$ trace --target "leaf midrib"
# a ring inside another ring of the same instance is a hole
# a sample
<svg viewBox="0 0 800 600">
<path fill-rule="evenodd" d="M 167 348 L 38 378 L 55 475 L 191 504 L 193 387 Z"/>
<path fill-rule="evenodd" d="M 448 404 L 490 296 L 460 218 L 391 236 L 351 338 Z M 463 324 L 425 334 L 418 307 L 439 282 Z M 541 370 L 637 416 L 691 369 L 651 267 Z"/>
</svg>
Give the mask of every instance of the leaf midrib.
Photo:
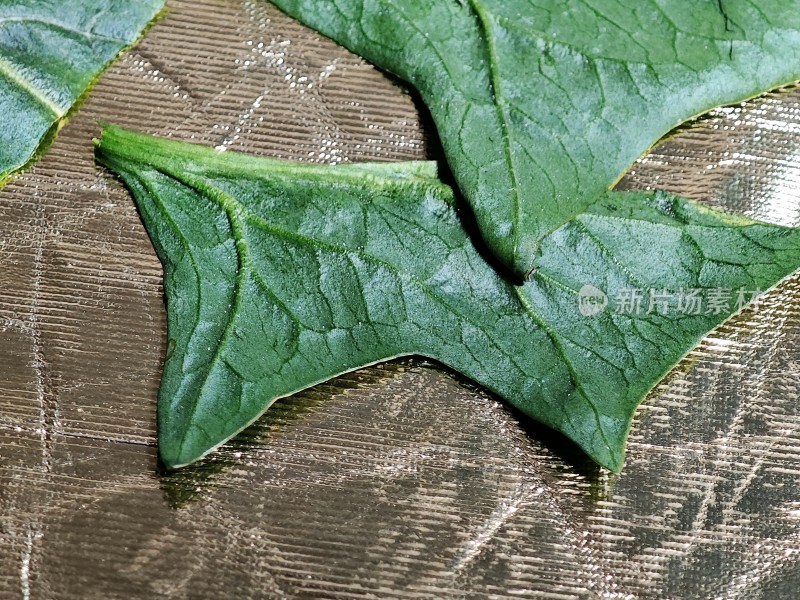
<svg viewBox="0 0 800 600">
<path fill-rule="evenodd" d="M 69 107 L 62 106 L 49 97 L 36 83 L 22 73 L 14 64 L 0 56 L 0 72 L 22 89 L 39 104 L 59 119 L 67 114 Z M 2 17 L 0 21 L 0 27 L 5 23 L 37 23 L 90 39 L 99 39 L 124 45 L 130 42 L 126 40 L 80 30 L 61 23 L 37 17 Z"/>
<path fill-rule="evenodd" d="M 505 104 L 502 93 L 499 75 L 498 59 L 491 29 L 485 9 L 481 6 L 479 0 L 468 0 L 469 4 L 477 18 L 484 35 L 489 62 L 488 66 L 491 76 L 491 83 L 496 113 L 501 125 L 501 133 L 503 141 L 504 158 L 512 181 L 511 195 L 513 202 L 513 210 L 514 216 L 512 234 L 513 239 L 512 254 L 515 261 L 518 256 L 520 234 L 521 208 L 518 179 L 511 146 L 511 129 L 508 122 L 508 117 L 502 105 Z"/>
<path fill-rule="evenodd" d="M 535 309 L 530 302 L 521 292 L 522 286 L 514 286 L 514 291 L 521 305 L 530 316 L 534 323 L 538 326 L 545 332 L 570 373 L 570 377 L 576 389 L 583 397 L 586 402 L 591 408 L 597 424 L 597 429 L 604 444 L 611 455 L 614 454 L 613 448 L 609 442 L 605 434 L 605 428 L 602 422 L 600 413 L 590 396 L 584 388 L 582 383 L 574 366 L 569 358 L 563 345 L 556 331 L 552 329 Z"/>
<path fill-rule="evenodd" d="M 35 83 L 28 78 L 11 63 L 3 57 L 0 57 L 0 74 L 4 75 L 21 89 L 41 106 L 45 108 L 54 116 L 59 119 L 66 115 L 68 109 L 58 104 L 46 95 L 37 87 Z"/>
<path fill-rule="evenodd" d="M 93 32 L 85 31 L 69 26 L 65 24 L 38 17 L 2 17 L 0 20 L 0 26 L 5 23 L 35 23 L 44 25 L 55 28 L 84 37 L 104 40 L 121 44 L 128 44 L 128 40 L 100 34 Z"/>
</svg>

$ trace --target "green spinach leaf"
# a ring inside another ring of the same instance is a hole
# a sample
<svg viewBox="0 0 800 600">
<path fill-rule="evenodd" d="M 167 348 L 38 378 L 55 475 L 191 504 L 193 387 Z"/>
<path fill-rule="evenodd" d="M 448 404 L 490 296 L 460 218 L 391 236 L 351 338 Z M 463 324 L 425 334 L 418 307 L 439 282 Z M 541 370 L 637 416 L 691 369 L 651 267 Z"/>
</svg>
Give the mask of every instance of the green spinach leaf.
<svg viewBox="0 0 800 600">
<path fill-rule="evenodd" d="M 648 148 L 681 122 L 721 104 L 732 103 L 800 78 L 800 2 L 796 0 L 651 0 L 629 3 L 605 0 L 271 0 L 282 10 L 415 86 L 431 112 L 458 185 L 474 209 L 484 238 L 500 260 L 521 276 L 534 267 L 539 246 L 547 236 L 594 204 Z"/>
<path fill-rule="evenodd" d="M 622 467 L 625 442 L 634 410 L 649 390 L 708 332 L 750 301 L 752 293 L 769 288 L 800 266 L 800 231 L 730 216 L 666 193 L 603 193 L 541 241 L 538 271 L 522 287 L 508 283 L 478 254 L 455 211 L 452 190 L 438 181 L 431 163 L 385 163 L 326 167 L 263 159 L 155 138 L 108 126 L 98 144 L 97 159 L 118 174 L 129 187 L 164 268 L 170 347 L 159 395 L 159 439 L 161 458 L 172 468 L 194 462 L 253 422 L 273 401 L 350 370 L 401 355 L 422 355 L 440 361 L 498 394 L 525 413 L 571 437 L 598 463 L 616 471 Z"/>
<path fill-rule="evenodd" d="M 2 116 L 0 131 L 0 182 L 32 160 L 43 141 L 61 126 L 71 110 L 106 66 L 125 48 L 134 42 L 148 23 L 163 8 L 164 0 L 63 0 L 56 2 L 41 0 L 11 0 L 0 3 L 0 105 Z"/>
</svg>

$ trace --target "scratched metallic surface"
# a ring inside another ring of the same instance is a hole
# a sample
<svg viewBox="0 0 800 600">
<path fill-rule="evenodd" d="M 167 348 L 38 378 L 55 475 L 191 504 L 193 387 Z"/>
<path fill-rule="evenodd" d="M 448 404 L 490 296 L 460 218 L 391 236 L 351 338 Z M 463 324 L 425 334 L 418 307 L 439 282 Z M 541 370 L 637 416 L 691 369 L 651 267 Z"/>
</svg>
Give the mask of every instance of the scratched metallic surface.
<svg viewBox="0 0 800 600">
<path fill-rule="evenodd" d="M 126 190 L 93 163 L 91 141 L 100 118 L 145 131 L 266 155 L 321 162 L 411 159 L 437 155 L 434 132 L 403 87 L 332 43 L 294 23 L 261 0 L 174 0 L 167 17 L 107 74 L 43 159 L 0 193 L 0 598 L 365 598 L 562 598 L 765 599 L 796 598 L 800 584 L 800 277 L 786 282 L 755 312 L 747 312 L 713 334 L 653 392 L 637 416 L 624 473 L 613 478 L 592 466 L 564 440 L 515 414 L 488 394 L 434 365 L 410 358 L 357 372 L 278 403 L 258 424 L 203 463 L 170 476 L 156 471 L 155 402 L 166 333 L 158 263 Z M 800 226 L 800 90 L 788 90 L 716 112 L 679 132 L 638 163 L 620 186 L 635 189 L 661 187 L 771 221 Z"/>
</svg>

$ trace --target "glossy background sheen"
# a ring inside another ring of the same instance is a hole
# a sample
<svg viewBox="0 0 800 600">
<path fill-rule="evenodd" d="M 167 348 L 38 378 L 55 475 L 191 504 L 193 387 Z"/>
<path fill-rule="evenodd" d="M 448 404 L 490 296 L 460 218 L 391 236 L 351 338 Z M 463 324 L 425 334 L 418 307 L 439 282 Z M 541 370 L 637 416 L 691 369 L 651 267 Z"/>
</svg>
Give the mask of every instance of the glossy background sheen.
<svg viewBox="0 0 800 600">
<path fill-rule="evenodd" d="M 281 15 L 264 0 L 178 0 L 168 3 L 171 12 L 136 49 L 112 67 L 42 161 L 0 192 L 0 598 L 506 598 L 794 599 L 800 582 L 800 277 L 785 282 L 757 313 L 748 312 L 712 335 L 647 400 L 633 429 L 625 471 L 615 478 L 598 471 L 564 442 L 459 378 L 422 361 L 406 360 L 358 372 L 277 404 L 260 423 L 204 463 L 167 477 L 156 474 L 155 401 L 165 341 L 159 265 L 126 191 L 93 163 L 91 140 L 100 118 L 149 132 L 272 156 L 324 162 L 421 158 L 437 154 L 432 128 L 402 88 L 363 62 Z M 661 187 L 775 222 L 800 225 L 800 92 L 794 89 L 718 111 L 653 150 L 620 185 L 629 189 Z"/>
</svg>

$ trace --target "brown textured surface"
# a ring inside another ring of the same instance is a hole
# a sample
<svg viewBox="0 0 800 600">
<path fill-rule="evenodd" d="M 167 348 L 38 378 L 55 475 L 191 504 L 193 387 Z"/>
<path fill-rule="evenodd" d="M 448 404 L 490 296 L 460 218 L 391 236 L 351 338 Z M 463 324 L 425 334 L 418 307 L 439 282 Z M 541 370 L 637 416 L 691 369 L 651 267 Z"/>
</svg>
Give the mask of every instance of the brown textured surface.
<svg viewBox="0 0 800 600">
<path fill-rule="evenodd" d="M 434 135 L 403 88 L 342 49 L 284 17 L 262 0 L 174 0 L 168 17 L 108 72 L 41 162 L 0 193 L 0 598 L 665 598 L 764 599 L 796 598 L 800 580 L 800 277 L 784 283 L 758 313 L 748 312 L 709 337 L 652 395 L 638 414 L 623 475 L 612 478 L 592 467 L 563 440 L 514 414 L 484 392 L 426 362 L 403 360 L 352 374 L 279 403 L 258 424 L 200 465 L 166 477 L 156 473 L 155 402 L 165 331 L 159 266 L 127 192 L 93 163 L 91 140 L 100 118 L 145 131 L 274 156 L 317 161 L 422 159 L 435 147 Z M 655 149 L 620 185 L 630 188 L 662 187 L 774 222 L 800 225 L 800 91 L 789 90 L 714 113 Z"/>
</svg>

